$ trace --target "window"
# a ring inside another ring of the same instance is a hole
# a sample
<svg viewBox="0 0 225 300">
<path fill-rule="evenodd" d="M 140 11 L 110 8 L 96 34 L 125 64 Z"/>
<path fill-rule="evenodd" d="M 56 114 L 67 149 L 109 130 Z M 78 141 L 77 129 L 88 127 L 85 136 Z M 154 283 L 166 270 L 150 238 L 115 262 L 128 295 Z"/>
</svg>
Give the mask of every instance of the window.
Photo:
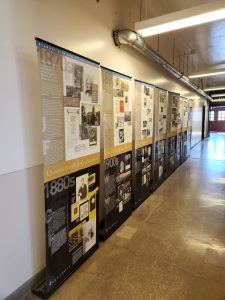
<svg viewBox="0 0 225 300">
<path fill-rule="evenodd" d="M 214 111 L 210 111 L 209 115 L 209 119 L 210 121 L 214 121 L 215 120 L 214 117 Z"/>
<path fill-rule="evenodd" d="M 225 119 L 225 111 L 218 111 L 218 121 L 224 121 Z"/>
</svg>

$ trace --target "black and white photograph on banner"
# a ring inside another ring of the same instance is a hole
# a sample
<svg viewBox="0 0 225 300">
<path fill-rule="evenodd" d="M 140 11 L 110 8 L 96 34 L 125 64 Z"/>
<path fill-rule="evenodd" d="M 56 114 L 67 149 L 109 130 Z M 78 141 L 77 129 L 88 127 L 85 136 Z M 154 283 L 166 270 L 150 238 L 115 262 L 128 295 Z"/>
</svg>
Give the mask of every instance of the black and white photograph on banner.
<svg viewBox="0 0 225 300">
<path fill-rule="evenodd" d="M 124 127 L 124 123 L 125 119 L 124 121 L 124 116 L 117 116 L 117 120 L 116 127 Z"/>
<path fill-rule="evenodd" d="M 80 205 L 80 221 L 82 221 L 87 218 L 89 217 L 89 201 L 87 201 L 83 203 Z"/>
<path fill-rule="evenodd" d="M 83 235 L 82 230 L 82 226 L 81 224 L 77 226 L 76 227 L 69 231 L 68 236 L 69 252 L 71 252 L 74 248 L 78 246 L 78 244 L 82 242 L 82 237 Z"/>
<path fill-rule="evenodd" d="M 80 214 L 79 209 L 79 203 L 75 202 L 71 204 L 71 222 L 73 222 L 79 219 Z"/>
<path fill-rule="evenodd" d="M 94 183 L 95 185 L 96 179 L 96 173 L 92 173 L 94 174 L 89 174 L 88 180 L 88 184 L 90 188 Z"/>
<path fill-rule="evenodd" d="M 113 89 L 113 95 L 114 97 L 118 97 L 123 98 L 124 96 L 124 91 L 119 89 Z"/>
<path fill-rule="evenodd" d="M 125 122 L 127 122 L 131 121 L 131 111 L 126 111 L 125 114 Z"/>
<path fill-rule="evenodd" d="M 131 167 L 131 154 L 129 153 L 127 154 L 125 154 L 125 169 L 126 171 L 130 169 Z"/>
<path fill-rule="evenodd" d="M 100 106 L 99 104 L 83 103 L 81 105 L 81 116 L 82 124 L 86 123 L 87 124 L 91 126 L 99 126 L 100 124 Z"/>
<path fill-rule="evenodd" d="M 124 172 L 125 164 L 123 160 L 121 160 L 119 164 L 119 172 L 120 174 Z"/>
<path fill-rule="evenodd" d="M 88 138 L 88 127 L 86 123 L 81 124 L 79 125 L 80 139 L 83 140 L 87 140 Z"/>
<path fill-rule="evenodd" d="M 91 220 L 85 223 L 84 222 L 83 229 L 83 250 L 85 254 L 89 249 L 93 247 L 96 242 L 96 220 L 95 218 Z"/>
<path fill-rule="evenodd" d="M 119 129 L 118 133 L 119 135 L 119 143 L 124 143 L 124 129 Z"/>
<path fill-rule="evenodd" d="M 146 96 L 150 96 L 150 88 L 145 85 L 144 86 L 144 93 Z"/>
<path fill-rule="evenodd" d="M 94 75 L 92 74 L 86 74 L 88 73 L 84 74 L 84 85 L 82 101 L 88 102 L 97 102 L 95 98 L 94 101 L 92 101 L 93 91 L 94 79 Z"/>
<path fill-rule="evenodd" d="M 88 130 L 89 141 L 89 145 L 92 146 L 97 144 L 97 127 L 89 127 Z"/>
<path fill-rule="evenodd" d="M 79 201 L 83 201 L 87 199 L 88 191 L 88 173 L 86 173 L 76 178 L 76 190 L 77 202 Z"/>
<path fill-rule="evenodd" d="M 96 195 L 93 195 L 90 199 L 90 211 L 93 211 L 96 207 Z"/>
<path fill-rule="evenodd" d="M 121 185 L 117 186 L 117 196 L 118 202 L 123 201 L 124 197 L 124 188 L 122 183 Z"/>
<path fill-rule="evenodd" d="M 143 128 L 147 127 L 147 121 L 143 121 Z"/>
<path fill-rule="evenodd" d="M 78 98 L 80 101 L 81 97 L 81 93 L 83 89 L 83 66 L 78 64 L 71 59 L 66 57 L 64 59 L 64 75 L 65 89 L 64 96 Z"/>
<path fill-rule="evenodd" d="M 121 78 L 114 76 L 113 79 L 113 88 L 116 89 L 121 90 Z"/>
</svg>

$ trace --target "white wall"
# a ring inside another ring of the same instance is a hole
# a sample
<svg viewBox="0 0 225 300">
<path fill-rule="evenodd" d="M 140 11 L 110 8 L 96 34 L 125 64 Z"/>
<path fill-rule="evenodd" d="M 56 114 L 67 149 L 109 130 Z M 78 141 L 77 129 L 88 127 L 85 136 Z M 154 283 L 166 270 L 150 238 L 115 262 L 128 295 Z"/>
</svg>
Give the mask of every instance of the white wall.
<svg viewBox="0 0 225 300">
<path fill-rule="evenodd" d="M 1 213 L 0 224 L 0 233 L 4 241 L 1 245 L 0 251 L 0 299 L 7 296 L 45 266 L 44 237 L 44 207 L 42 179 L 41 121 L 37 58 L 34 37 L 36 36 L 98 61 L 105 67 L 111 68 L 131 76 L 137 79 L 147 81 L 174 92 L 179 92 L 186 97 L 196 97 L 196 95 L 181 85 L 157 66 L 149 61 L 134 50 L 124 46 L 120 48 L 115 47 L 112 38 L 112 29 L 129 27 L 133 29 L 135 21 L 139 20 L 139 0 L 102 0 L 98 1 L 90 0 L 0 0 L 0 30 L 1 50 L 0 63 L 1 67 L 0 78 L 1 103 L 0 118 L 0 139 L 1 143 L 0 152 L 0 180 L 1 196 L 0 209 Z"/>
</svg>

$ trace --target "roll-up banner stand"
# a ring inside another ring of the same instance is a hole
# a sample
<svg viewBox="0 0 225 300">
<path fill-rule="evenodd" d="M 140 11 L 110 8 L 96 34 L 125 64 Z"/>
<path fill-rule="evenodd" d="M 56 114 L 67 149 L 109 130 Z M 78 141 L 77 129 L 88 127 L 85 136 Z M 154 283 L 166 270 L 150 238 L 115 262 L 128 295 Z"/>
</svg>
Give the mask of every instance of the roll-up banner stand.
<svg viewBox="0 0 225 300">
<path fill-rule="evenodd" d="M 154 139 L 154 144 L 153 167 L 153 190 L 154 190 L 164 181 L 165 173 L 165 156 L 166 138 L 167 116 L 167 110 L 168 92 L 164 90 L 155 87 L 154 113 L 155 130 Z"/>
<path fill-rule="evenodd" d="M 135 81 L 135 153 L 134 157 L 135 161 L 135 167 L 134 185 L 133 183 L 134 191 L 134 208 L 138 207 L 150 194 L 151 192 L 153 182 L 152 157 L 153 147 L 152 149 L 153 139 L 153 131 L 154 119 L 153 121 L 154 113 L 154 88 L 152 85 L 136 80 Z"/>
<path fill-rule="evenodd" d="M 181 143 L 181 163 L 182 163 L 186 160 L 188 156 L 187 155 L 187 143 L 188 125 L 188 100 L 185 98 L 183 98 L 183 108 L 182 125 Z"/>
<path fill-rule="evenodd" d="M 46 277 L 43 283 L 33 291 L 38 296 L 46 298 L 98 248 L 98 218 L 99 184 L 100 142 L 100 115 L 101 103 L 99 95 L 99 84 L 100 72 L 99 63 L 85 58 L 65 49 L 36 38 L 37 49 L 40 72 L 43 132 L 44 180 L 45 202 L 46 255 Z"/>
<path fill-rule="evenodd" d="M 178 111 L 177 120 L 177 136 L 176 147 L 175 164 L 175 168 L 179 167 L 181 163 L 181 142 L 182 124 L 183 106 L 183 101 L 181 97 L 179 97 Z"/>
<path fill-rule="evenodd" d="M 132 104 L 131 81 L 131 77 L 122 74 L 103 67 L 101 68 L 102 76 L 102 88 L 103 110 L 103 129 L 104 142 L 103 159 L 104 170 L 102 180 L 104 180 L 104 190 L 102 191 L 100 205 L 100 237 L 105 240 L 114 230 L 130 216 L 132 209 L 132 186 L 131 182 L 132 178 Z"/>
<path fill-rule="evenodd" d="M 189 99 L 188 102 L 188 124 L 187 141 L 187 157 L 190 157 L 191 149 L 191 144 L 192 128 L 192 111 L 193 101 Z"/>
<path fill-rule="evenodd" d="M 167 129 L 166 150 L 166 177 L 168 177 L 172 174 L 175 169 L 175 163 L 177 144 L 177 134 L 178 116 L 179 100 L 180 96 L 181 95 L 170 92 L 168 92 L 168 97 L 167 118 Z"/>
</svg>

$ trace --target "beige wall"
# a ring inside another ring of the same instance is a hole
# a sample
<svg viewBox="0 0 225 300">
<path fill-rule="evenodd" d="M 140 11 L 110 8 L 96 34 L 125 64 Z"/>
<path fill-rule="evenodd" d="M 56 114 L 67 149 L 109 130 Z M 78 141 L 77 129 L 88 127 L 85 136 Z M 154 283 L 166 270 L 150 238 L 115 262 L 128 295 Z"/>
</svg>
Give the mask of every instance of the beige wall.
<svg viewBox="0 0 225 300">
<path fill-rule="evenodd" d="M 1 197 L 0 208 L 1 212 L 0 227 L 0 232 L 5 242 L 1 244 L 0 267 L 0 299 L 6 297 L 45 266 L 44 243 L 44 205 L 42 181 L 41 117 L 36 49 L 34 40 L 35 36 L 42 38 L 100 62 L 103 66 L 114 69 L 140 80 L 146 81 L 172 91 L 180 93 L 186 97 L 199 97 L 176 81 L 156 65 L 150 62 L 134 50 L 124 46 L 120 48 L 115 47 L 112 38 L 112 29 L 128 27 L 134 28 L 134 21 L 139 20 L 139 0 L 102 0 L 98 2 L 92 0 L 0 0 L 0 23 L 1 51 L 0 61 L 1 67 L 0 77 L 1 97 L 0 124 L 0 138 L 1 142 L 0 153 L 0 179 Z M 199 130 L 199 120 L 196 112 L 196 119 L 193 123 L 194 132 Z M 199 135 L 196 135 L 195 140 L 199 140 Z"/>
</svg>

